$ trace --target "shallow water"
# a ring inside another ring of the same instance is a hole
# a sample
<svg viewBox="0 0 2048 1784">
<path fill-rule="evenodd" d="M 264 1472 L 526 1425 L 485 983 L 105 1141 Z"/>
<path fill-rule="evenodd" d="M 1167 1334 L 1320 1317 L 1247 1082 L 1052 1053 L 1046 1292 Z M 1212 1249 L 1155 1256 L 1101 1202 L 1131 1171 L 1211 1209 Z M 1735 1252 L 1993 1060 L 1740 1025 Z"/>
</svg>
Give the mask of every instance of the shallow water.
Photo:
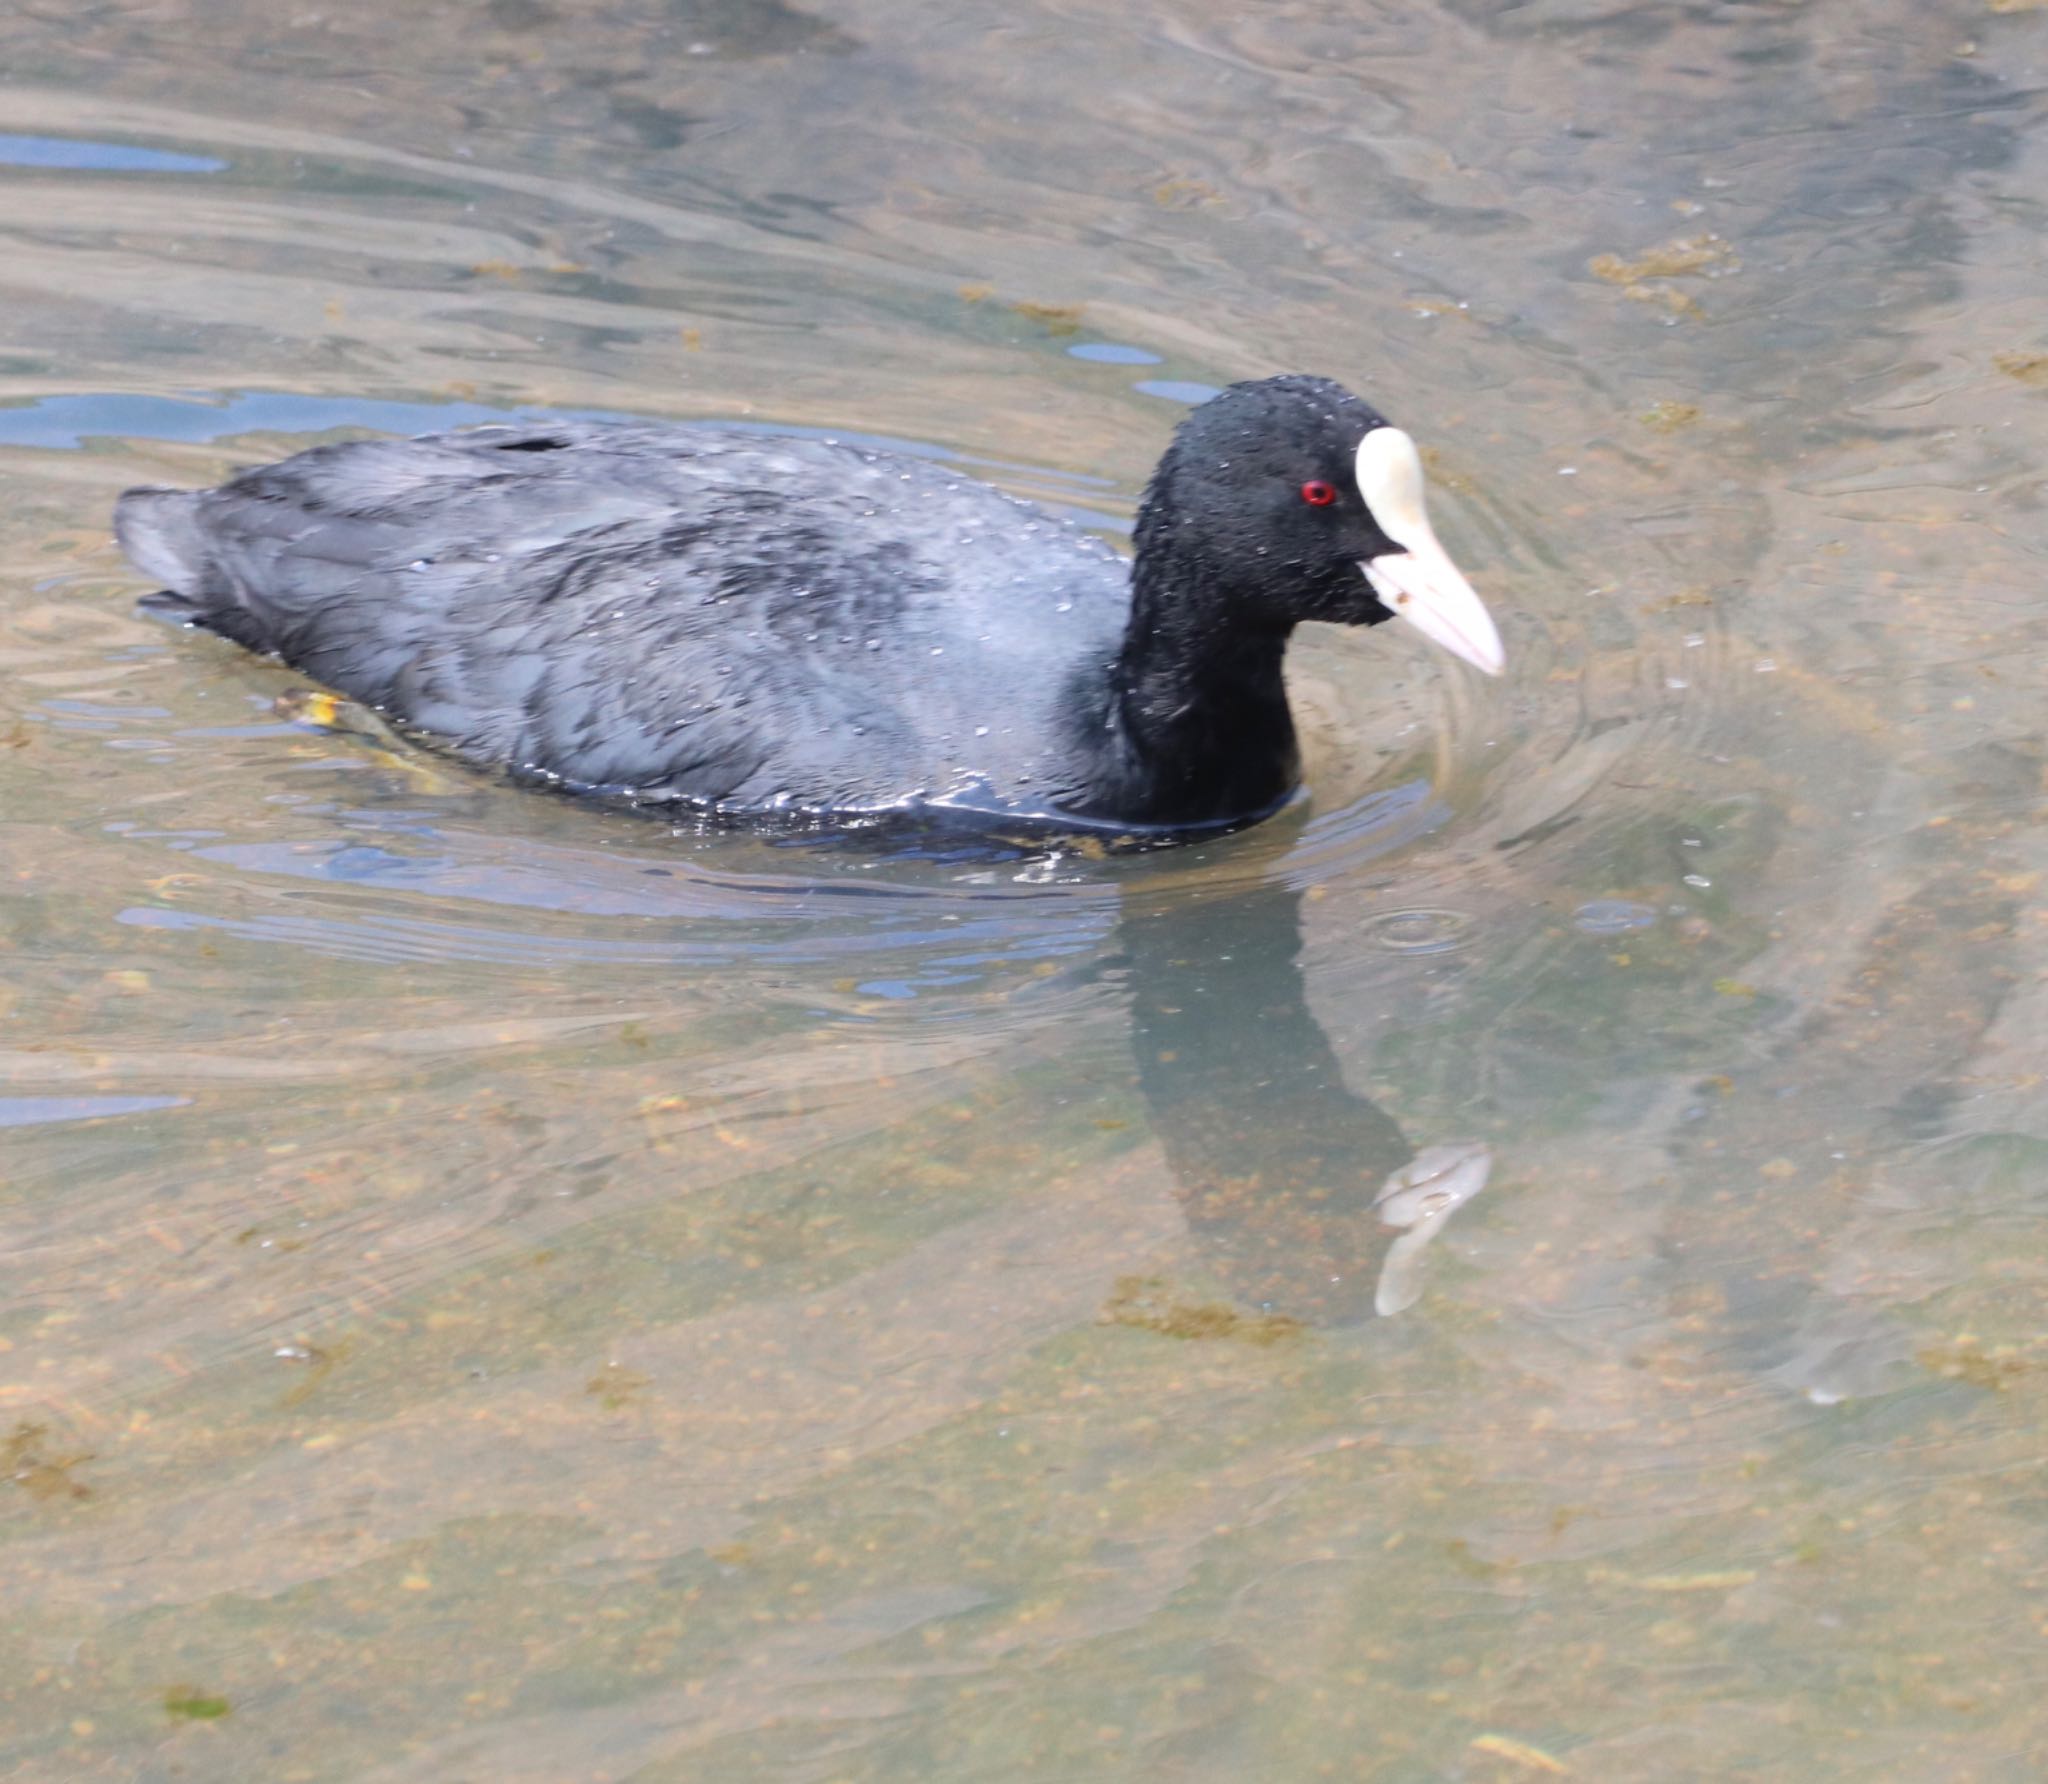
<svg viewBox="0 0 2048 1784">
<path fill-rule="evenodd" d="M 115 0 L 4 17 L 0 570 L 0 1775 L 23 1780 L 555 1780 L 2036 1779 L 2048 1770 L 2048 1304 L 2048 743 L 2043 743 L 2048 12 L 2027 6 L 1550 0 L 1162 9 L 623 1 L 324 11 Z M 1504 619 L 1512 674 L 1485 687 L 1394 637 L 1304 636 L 1290 665 L 1309 734 L 1311 798 L 1247 836 L 1134 859 L 887 857 L 700 837 L 500 786 L 380 738 L 295 719 L 292 674 L 139 616 L 105 517 L 130 482 L 191 481 L 334 434 L 553 408 L 860 430 L 941 454 L 1115 531 L 1184 401 L 1283 367 L 1345 376 L 1432 447 L 1440 530 Z M 1485 1184 L 1400 1262 L 1405 1307 L 1382 1318 L 1380 1186 L 1455 1141 L 1490 1150 Z"/>
</svg>

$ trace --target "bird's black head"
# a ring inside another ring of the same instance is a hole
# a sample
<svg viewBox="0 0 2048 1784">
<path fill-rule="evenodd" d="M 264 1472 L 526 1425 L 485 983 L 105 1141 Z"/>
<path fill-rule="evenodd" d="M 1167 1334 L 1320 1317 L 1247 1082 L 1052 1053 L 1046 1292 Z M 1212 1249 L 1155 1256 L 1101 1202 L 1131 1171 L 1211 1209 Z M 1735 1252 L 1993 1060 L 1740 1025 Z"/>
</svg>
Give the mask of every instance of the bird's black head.
<svg viewBox="0 0 2048 1784">
<path fill-rule="evenodd" d="M 1179 590 L 1223 601 L 1227 624 L 1283 634 L 1304 620 L 1368 625 L 1399 617 L 1489 674 L 1502 668 L 1501 642 L 1483 606 L 1438 544 L 1426 518 L 1421 463 L 1411 440 L 1361 399 L 1329 379 L 1289 375 L 1232 385 L 1183 420 L 1148 489 L 1136 529 L 1139 580 L 1170 601 Z"/>
</svg>

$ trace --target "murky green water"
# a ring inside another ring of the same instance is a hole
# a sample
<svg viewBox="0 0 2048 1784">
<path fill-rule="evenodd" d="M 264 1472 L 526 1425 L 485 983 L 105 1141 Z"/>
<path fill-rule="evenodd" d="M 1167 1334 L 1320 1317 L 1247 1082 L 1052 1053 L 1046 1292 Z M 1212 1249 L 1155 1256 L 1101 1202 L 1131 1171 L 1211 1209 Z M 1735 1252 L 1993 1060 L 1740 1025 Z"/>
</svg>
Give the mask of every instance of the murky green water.
<svg viewBox="0 0 2048 1784">
<path fill-rule="evenodd" d="M 1556 0 L 1142 8 L 621 0 L 342 10 L 114 1 L 0 17 L 0 479 L 0 1772 L 11 1780 L 735 1781 L 2036 1779 L 2048 1772 L 2048 756 L 2041 689 L 2048 658 L 2048 12 L 2023 0 Z M 1435 448 L 1440 528 L 1505 620 L 1513 673 L 1485 688 L 1388 636 L 1303 639 L 1313 803 L 1230 843 L 1133 861 L 895 861 L 672 836 L 281 716 L 293 675 L 137 616 L 106 511 L 129 482 L 196 481 L 327 434 L 540 406 L 837 427 L 925 442 L 1014 487 L 1119 524 L 1190 387 L 1290 367 L 1346 377 Z M 1491 1176 L 1406 1265 L 1413 1305 L 1376 1315 L 1397 1236 L 1372 1206 L 1389 1175 L 1457 1140 L 1490 1148 Z"/>
</svg>

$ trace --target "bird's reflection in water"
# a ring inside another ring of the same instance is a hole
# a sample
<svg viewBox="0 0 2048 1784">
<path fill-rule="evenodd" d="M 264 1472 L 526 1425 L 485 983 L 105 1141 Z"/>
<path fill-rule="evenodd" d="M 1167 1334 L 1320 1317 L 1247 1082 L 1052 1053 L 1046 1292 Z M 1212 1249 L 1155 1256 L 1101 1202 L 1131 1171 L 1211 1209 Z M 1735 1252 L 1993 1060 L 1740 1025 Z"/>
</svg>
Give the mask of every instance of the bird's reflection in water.
<svg viewBox="0 0 2048 1784">
<path fill-rule="evenodd" d="M 1384 1317 L 1407 1310 L 1422 1293 L 1422 1254 L 1456 1211 L 1484 1188 L 1491 1174 L 1492 1150 L 1483 1142 L 1466 1140 L 1441 1143 L 1426 1148 L 1388 1177 L 1373 1203 L 1383 1225 L 1400 1230 L 1383 1258 L 1375 1290 L 1375 1310 Z"/>
<path fill-rule="evenodd" d="M 1384 1110 L 1346 1087 L 1336 1054 L 1307 1004 L 1301 971 L 1302 893 L 1288 885 L 1268 884 L 1236 896 L 1130 896 L 1120 917 L 1119 940 L 1129 977 L 1134 1045 L 1141 1087 L 1175 1179 L 1191 1233 L 1221 1281 L 1241 1303 L 1315 1324 L 1340 1324 L 1409 1308 L 1421 1293 L 1421 1252 L 1456 1210 L 1483 1188 L 1492 1162 L 1488 1148 L 1470 1140 L 1417 1149 Z"/>
</svg>

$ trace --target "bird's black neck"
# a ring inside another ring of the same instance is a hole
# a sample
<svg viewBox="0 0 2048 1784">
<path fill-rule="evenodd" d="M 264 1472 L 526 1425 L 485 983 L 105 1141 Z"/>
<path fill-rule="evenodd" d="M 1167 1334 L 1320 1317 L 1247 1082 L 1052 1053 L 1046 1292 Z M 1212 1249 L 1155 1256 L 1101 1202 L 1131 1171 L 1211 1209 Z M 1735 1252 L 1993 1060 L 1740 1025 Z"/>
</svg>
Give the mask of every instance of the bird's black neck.
<svg viewBox="0 0 2048 1784">
<path fill-rule="evenodd" d="M 1201 824 L 1263 814 L 1292 791 L 1299 770 L 1298 748 L 1281 672 L 1291 627 L 1253 625 L 1187 546 L 1156 483 L 1140 513 L 1127 631 L 1111 672 L 1106 726 L 1113 734 L 1119 796 L 1144 807 L 1150 822 Z"/>
</svg>

